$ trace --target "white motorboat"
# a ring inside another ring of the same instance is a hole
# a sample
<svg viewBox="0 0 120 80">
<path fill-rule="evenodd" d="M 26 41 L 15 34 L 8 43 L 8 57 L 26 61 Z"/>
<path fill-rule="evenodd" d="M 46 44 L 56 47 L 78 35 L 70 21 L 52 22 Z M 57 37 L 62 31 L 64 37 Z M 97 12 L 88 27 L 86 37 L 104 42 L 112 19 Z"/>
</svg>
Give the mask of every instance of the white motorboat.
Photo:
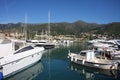
<svg viewBox="0 0 120 80">
<path fill-rule="evenodd" d="M 100 42 L 105 42 L 107 40 L 101 39 L 92 39 L 94 40 L 89 40 L 88 43 L 92 44 Z"/>
<path fill-rule="evenodd" d="M 104 47 L 109 48 L 109 47 L 112 48 L 116 49 L 114 48 L 119 49 L 120 49 L 120 40 L 105 40 L 107 41 L 100 42 L 96 42 L 92 44 L 94 47 L 102 48 L 106 48 Z"/>
<path fill-rule="evenodd" d="M 114 45 L 113 44 L 109 44 L 106 42 L 102 43 L 94 43 L 93 46 L 96 47 L 101 48 L 105 48 L 106 46 L 106 48 L 110 47 L 114 47 Z"/>
<path fill-rule="evenodd" d="M 68 59 L 69 57 L 71 61 L 78 64 L 90 67 L 102 69 L 116 69 L 114 70 L 118 69 L 118 63 L 117 62 L 113 60 L 109 60 L 104 58 L 98 58 L 95 56 L 95 52 L 92 50 L 86 50 L 82 51 L 78 54 L 73 53 L 69 52 L 68 55 Z"/>
<path fill-rule="evenodd" d="M 34 45 L 26 45 L 26 42 L 25 41 L 13 40 L 3 40 L 3 42 L 1 42 L 0 47 L 1 52 L 0 57 L 0 63 L 1 71 L 3 75 L 4 79 L 5 78 L 14 74 L 24 69 L 33 64 L 41 59 L 44 49 L 43 47 L 38 47 Z"/>
<path fill-rule="evenodd" d="M 27 41 L 28 43 L 33 44 L 39 47 L 43 46 L 45 49 L 49 49 L 54 48 L 57 44 L 57 43 L 53 41 L 43 40 L 30 40 L 32 41 Z"/>
</svg>

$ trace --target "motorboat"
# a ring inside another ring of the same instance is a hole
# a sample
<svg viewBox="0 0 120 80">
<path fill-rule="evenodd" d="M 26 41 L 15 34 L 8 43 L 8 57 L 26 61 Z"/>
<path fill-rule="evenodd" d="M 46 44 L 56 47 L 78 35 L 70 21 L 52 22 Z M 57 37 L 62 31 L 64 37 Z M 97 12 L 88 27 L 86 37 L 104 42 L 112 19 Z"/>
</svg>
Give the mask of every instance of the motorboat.
<svg viewBox="0 0 120 80">
<path fill-rule="evenodd" d="M 94 47 L 103 48 L 107 47 L 105 48 L 110 48 L 108 47 L 113 48 L 120 49 L 120 40 L 105 40 L 107 41 L 97 42 L 96 42 L 92 44 L 93 46 Z"/>
<path fill-rule="evenodd" d="M 29 44 L 33 44 L 39 47 L 41 47 L 41 46 L 45 48 L 46 49 L 50 49 L 55 47 L 57 43 L 55 42 L 57 41 L 53 41 L 43 40 L 31 40 L 27 41 Z"/>
<path fill-rule="evenodd" d="M 105 69 L 109 69 L 114 70 L 118 69 L 118 65 L 117 61 L 113 60 L 110 60 L 104 57 L 98 57 L 100 58 L 96 57 L 95 51 L 94 53 L 94 50 L 82 50 L 79 54 L 73 53 L 72 54 L 69 50 L 68 57 L 68 59 L 69 57 L 71 61 L 78 64 L 85 66 L 91 67 L 94 68 Z"/>
<path fill-rule="evenodd" d="M 101 39 L 92 39 L 94 40 L 89 40 L 88 43 L 92 44 L 100 42 L 105 42 L 107 40 Z"/>
<path fill-rule="evenodd" d="M 29 45 L 25 42 L 27 41 L 15 40 L 10 40 L 6 39 L 8 40 L 3 40 L 0 45 L 1 54 L 0 55 L 0 67 L 1 67 L 0 69 L 2 73 L 4 78 L 8 77 L 14 74 L 15 74 L 20 71 L 35 63 L 40 60 L 41 60 L 41 58 L 44 52 L 44 48 L 42 47 L 38 47 L 34 45 L 30 44 L 32 45 Z"/>
<path fill-rule="evenodd" d="M 114 44 L 110 44 L 107 42 L 101 42 L 97 43 L 94 43 L 93 45 L 94 47 L 98 47 L 102 48 L 107 47 L 107 48 L 110 47 L 115 47 L 115 45 Z"/>
</svg>

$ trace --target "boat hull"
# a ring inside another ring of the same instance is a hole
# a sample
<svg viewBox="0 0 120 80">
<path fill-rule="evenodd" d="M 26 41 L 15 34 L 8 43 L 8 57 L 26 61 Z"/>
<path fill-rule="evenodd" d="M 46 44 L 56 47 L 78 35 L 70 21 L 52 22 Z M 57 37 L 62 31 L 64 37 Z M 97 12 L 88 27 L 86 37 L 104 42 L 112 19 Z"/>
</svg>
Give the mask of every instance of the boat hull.
<svg viewBox="0 0 120 80">
<path fill-rule="evenodd" d="M 73 62 L 81 65 L 95 68 L 104 69 L 117 69 L 118 64 L 117 63 L 111 64 L 103 64 L 90 62 L 82 60 L 76 60 L 78 61 L 73 61 Z"/>
<path fill-rule="evenodd" d="M 3 77 L 6 78 L 17 73 L 18 72 L 23 70 L 32 65 L 40 60 L 41 60 L 42 54 L 43 56 L 43 51 L 39 52 L 37 52 L 24 57 L 20 58 L 17 59 L 8 63 L 1 65 L 3 67 L 2 71 L 3 73 Z M 10 59 L 15 58 L 15 56 L 13 57 Z M 20 55 L 16 56 L 17 57 Z M 21 52 L 20 54 L 22 54 Z M 29 52 L 28 51 L 28 53 L 29 53 Z"/>
<path fill-rule="evenodd" d="M 87 59 L 76 54 L 72 53 L 73 54 L 68 54 L 68 59 L 69 57 L 71 61 L 78 64 L 89 67 L 97 68 L 102 69 L 109 69 L 114 70 L 112 69 L 117 70 L 118 68 L 118 63 L 117 62 L 113 62 L 108 60 L 102 59 L 95 59 L 94 61 L 90 60 L 92 61 L 88 60 L 85 60 Z"/>
</svg>

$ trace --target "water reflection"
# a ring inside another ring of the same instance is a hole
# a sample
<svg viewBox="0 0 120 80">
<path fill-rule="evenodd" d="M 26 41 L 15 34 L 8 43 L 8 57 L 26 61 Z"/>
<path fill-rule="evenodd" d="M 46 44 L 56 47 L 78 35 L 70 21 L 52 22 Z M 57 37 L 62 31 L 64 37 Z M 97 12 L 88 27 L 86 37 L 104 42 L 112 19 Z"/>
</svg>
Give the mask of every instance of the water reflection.
<svg viewBox="0 0 120 80">
<path fill-rule="evenodd" d="M 28 68 L 23 71 L 20 71 L 22 72 L 15 74 L 17 75 L 12 76 L 6 80 L 32 80 L 39 74 L 43 71 L 43 65 L 41 61 L 39 61 L 39 62 Z"/>
<path fill-rule="evenodd" d="M 91 68 L 83 66 L 77 64 L 71 63 L 69 66 L 69 67 L 72 71 L 76 71 L 77 72 L 81 75 L 84 76 L 85 79 L 88 80 L 97 80 L 95 79 L 99 80 L 103 80 L 114 79 L 112 80 L 116 79 L 114 80 L 119 79 L 118 72 L 119 71 L 113 70 L 104 70 Z"/>
</svg>

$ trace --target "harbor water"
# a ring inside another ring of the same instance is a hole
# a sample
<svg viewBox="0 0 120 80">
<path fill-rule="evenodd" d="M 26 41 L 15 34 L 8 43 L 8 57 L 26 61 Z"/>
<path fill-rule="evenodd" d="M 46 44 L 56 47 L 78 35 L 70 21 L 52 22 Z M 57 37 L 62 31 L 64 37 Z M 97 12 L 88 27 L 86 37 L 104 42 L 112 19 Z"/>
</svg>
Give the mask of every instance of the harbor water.
<svg viewBox="0 0 120 80">
<path fill-rule="evenodd" d="M 91 48 L 89 47 L 88 47 L 87 43 L 83 42 L 79 42 L 81 43 L 75 43 L 67 45 L 68 44 L 62 45 L 57 48 L 46 50 L 42 57 L 41 61 L 40 61 L 26 69 L 6 79 L 7 80 L 120 80 L 120 70 L 103 70 L 91 68 L 87 67 L 72 63 L 67 57 L 68 51 L 79 53 L 81 50 Z"/>
</svg>

